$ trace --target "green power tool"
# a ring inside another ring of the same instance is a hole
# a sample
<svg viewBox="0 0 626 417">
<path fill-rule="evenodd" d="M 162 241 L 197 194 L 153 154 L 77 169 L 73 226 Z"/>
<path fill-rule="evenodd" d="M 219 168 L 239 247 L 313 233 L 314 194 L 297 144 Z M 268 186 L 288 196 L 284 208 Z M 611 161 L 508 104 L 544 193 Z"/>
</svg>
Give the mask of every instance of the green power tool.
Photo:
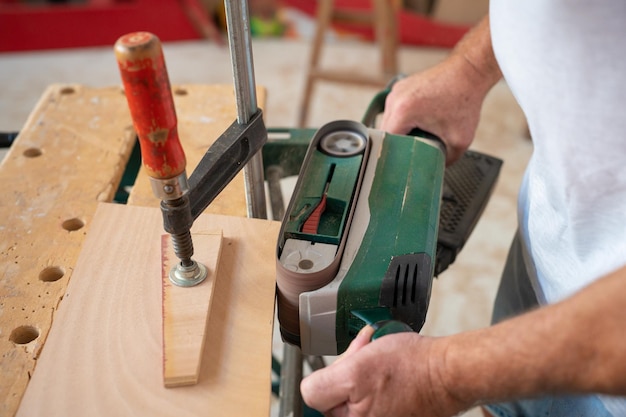
<svg viewBox="0 0 626 417">
<path fill-rule="evenodd" d="M 334 355 L 342 353 L 366 322 L 400 322 L 404 325 L 387 327 L 393 331 L 411 329 L 418 332 L 424 324 L 429 303 L 433 277 L 445 268 L 438 264 L 453 257 L 442 255 L 441 231 L 445 234 L 440 217 L 450 200 L 451 188 L 446 184 L 445 147 L 441 141 L 426 132 L 415 131 L 408 135 L 392 135 L 354 121 L 339 120 L 330 123 L 317 130 L 310 141 L 291 200 L 286 210 L 277 244 L 277 282 L 278 312 L 281 334 L 285 342 L 300 346 L 306 355 Z M 491 174 L 479 207 L 481 212 L 501 165 L 496 163 L 495 176 Z M 471 221 L 465 221 L 471 232 L 476 220 L 474 215 Z M 373 107 L 385 100 L 383 95 L 374 99 Z M 462 243 L 453 249 L 455 255 L 469 233 L 465 230 Z M 364 119 L 372 118 L 369 110 Z"/>
</svg>

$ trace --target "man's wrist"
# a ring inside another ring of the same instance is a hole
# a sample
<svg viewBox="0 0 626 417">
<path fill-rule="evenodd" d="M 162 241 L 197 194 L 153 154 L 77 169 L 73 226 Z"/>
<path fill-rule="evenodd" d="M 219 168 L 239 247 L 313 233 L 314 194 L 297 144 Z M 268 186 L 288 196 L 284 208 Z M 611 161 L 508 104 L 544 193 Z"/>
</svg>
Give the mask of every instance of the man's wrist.
<svg viewBox="0 0 626 417">
<path fill-rule="evenodd" d="M 470 408 L 478 403 L 478 395 L 472 390 L 468 390 L 467 384 L 460 382 L 466 377 L 465 370 L 458 366 L 458 357 L 454 351 L 459 347 L 455 346 L 456 338 L 452 336 L 434 339 L 430 354 L 428 357 L 428 365 L 431 385 L 437 388 L 436 392 L 439 392 L 439 398 L 436 399 L 437 403 L 447 405 L 451 408 L 450 412 L 457 413 L 466 410 Z"/>
</svg>

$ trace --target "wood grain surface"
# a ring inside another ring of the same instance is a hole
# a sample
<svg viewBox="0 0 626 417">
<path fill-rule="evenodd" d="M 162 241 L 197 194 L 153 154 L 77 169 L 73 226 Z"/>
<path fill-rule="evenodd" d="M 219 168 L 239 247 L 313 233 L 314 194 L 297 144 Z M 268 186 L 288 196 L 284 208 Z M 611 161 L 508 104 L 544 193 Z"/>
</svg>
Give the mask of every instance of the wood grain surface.
<svg viewBox="0 0 626 417">
<path fill-rule="evenodd" d="M 163 380 L 164 386 L 173 387 L 192 385 L 198 383 L 203 350 L 206 339 L 206 330 L 213 298 L 215 285 L 220 276 L 218 266 L 222 242 L 222 230 L 209 233 L 197 233 L 192 235 L 194 250 L 194 255 L 193 259 L 207 269 L 207 277 L 200 283 L 191 287 L 177 286 L 170 281 L 170 271 L 180 261 L 176 256 L 170 235 L 161 235 L 162 285 Z"/>
<path fill-rule="evenodd" d="M 280 223 L 231 216 L 203 215 L 194 223 L 193 233 L 209 232 L 220 227 L 223 231 L 223 245 L 211 316 L 208 328 L 199 381 L 197 385 L 168 389 L 162 385 L 161 311 L 160 210 L 152 208 L 101 204 L 95 216 L 72 278 L 37 366 L 18 412 L 19 416 L 114 416 L 137 415 L 164 416 L 268 416 L 270 407 L 271 345 L 274 305 L 274 244 Z"/>
<path fill-rule="evenodd" d="M 80 85 L 59 85 L 52 85 L 46 90 L 0 166 L 0 185 L 3 191 L 0 208 L 0 416 L 11 416 L 15 414 L 47 337 L 73 273 L 74 267 L 98 203 L 112 201 L 135 141 L 135 136 L 125 98 L 120 87 L 96 88 Z M 235 97 L 232 85 L 173 85 L 174 97 L 177 110 L 181 141 L 186 152 L 188 173 L 194 168 L 208 147 L 236 117 Z M 209 208 L 207 212 L 245 216 L 246 211 L 242 176 L 232 182 Z M 157 207 L 160 201 L 153 197 L 147 177 L 141 171 L 131 193 L 129 204 Z M 257 91 L 260 108 L 265 104 L 265 91 L 261 87 Z"/>
<path fill-rule="evenodd" d="M 34 369 L 70 277 L 98 202 L 112 200 L 135 140 L 128 110 L 122 106 L 125 99 L 119 87 L 91 89 L 76 85 L 53 85 L 46 90 L 0 166 L 0 186 L 4 193 L 0 201 L 0 406 L 0 416 L 13 416 Z"/>
</svg>

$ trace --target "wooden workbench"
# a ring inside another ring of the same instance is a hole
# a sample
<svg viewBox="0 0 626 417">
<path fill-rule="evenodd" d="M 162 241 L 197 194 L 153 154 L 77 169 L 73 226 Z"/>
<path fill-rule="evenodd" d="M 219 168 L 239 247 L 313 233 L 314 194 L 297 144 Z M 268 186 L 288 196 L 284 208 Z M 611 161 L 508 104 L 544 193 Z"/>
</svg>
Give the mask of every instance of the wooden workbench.
<svg viewBox="0 0 626 417">
<path fill-rule="evenodd" d="M 0 167 L 0 182 L 3 192 L 0 207 L 0 416 L 11 416 L 16 413 L 33 372 L 71 278 L 84 241 L 99 203 L 112 201 L 134 143 L 135 139 L 124 95 L 119 87 L 95 89 L 77 85 L 53 85 L 47 89 Z M 237 113 L 232 85 L 194 86 L 174 87 L 181 141 L 186 152 L 190 173 L 211 143 L 234 121 Z M 206 211 L 211 213 L 245 216 L 246 210 L 241 173 Z M 156 207 L 160 203 L 153 197 L 147 177 L 140 172 L 129 199 L 129 205 Z M 261 107 L 265 99 L 263 90 L 259 88 L 258 97 Z M 271 332 L 260 343 L 271 343 Z M 269 381 L 270 360 L 268 356 L 266 369 Z M 263 395 L 270 395 L 269 383 Z M 267 285 L 273 289 L 274 283 L 270 281 Z"/>
</svg>

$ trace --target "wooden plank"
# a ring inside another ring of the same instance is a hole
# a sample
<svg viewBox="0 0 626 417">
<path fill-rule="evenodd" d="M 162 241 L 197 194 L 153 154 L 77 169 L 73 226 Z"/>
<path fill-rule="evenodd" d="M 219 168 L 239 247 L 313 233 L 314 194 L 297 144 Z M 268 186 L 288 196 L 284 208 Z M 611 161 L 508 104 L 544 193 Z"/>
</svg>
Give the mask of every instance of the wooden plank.
<svg viewBox="0 0 626 417">
<path fill-rule="evenodd" d="M 30 378 L 70 279 L 84 239 L 99 201 L 111 201 L 124 169 L 135 139 L 125 98 L 120 87 L 94 88 L 78 85 L 52 85 L 45 92 L 0 166 L 0 183 L 4 197 L 0 201 L 0 354 L 0 416 L 14 416 Z M 174 85 L 174 89 L 181 137 L 188 161 L 189 170 L 193 169 L 210 143 L 237 117 L 232 85 Z M 245 215 L 245 200 L 243 196 L 243 180 L 239 179 L 229 186 L 208 211 L 226 214 Z M 134 204 L 156 206 L 160 203 L 152 196 L 148 179 L 141 174 L 133 190 Z M 265 97 L 264 89 L 258 88 L 258 105 L 263 108 Z"/>
<path fill-rule="evenodd" d="M 162 271 L 161 280 L 162 284 L 163 332 L 163 382 L 165 387 L 174 387 L 197 384 L 199 376 L 202 354 L 206 339 L 205 334 L 216 281 L 219 277 L 218 263 L 222 242 L 222 232 L 220 228 L 219 232 L 192 234 L 195 252 L 193 259 L 207 268 L 207 276 L 203 282 L 192 287 L 183 287 L 174 285 L 169 278 L 170 271 L 179 261 L 175 254 L 170 235 L 161 235 Z"/>
<path fill-rule="evenodd" d="M 216 215 L 201 215 L 194 225 L 194 234 L 223 228 L 224 240 L 211 316 L 221 318 L 209 322 L 199 382 L 195 385 L 173 389 L 163 387 L 161 375 L 161 353 L 160 234 L 161 215 L 159 209 L 101 204 L 95 216 L 72 278 L 35 371 L 17 415 L 74 416 L 149 415 L 153 416 L 190 415 L 268 416 L 270 410 L 271 342 L 274 308 L 274 243 L 279 229 L 279 222 Z"/>
</svg>

